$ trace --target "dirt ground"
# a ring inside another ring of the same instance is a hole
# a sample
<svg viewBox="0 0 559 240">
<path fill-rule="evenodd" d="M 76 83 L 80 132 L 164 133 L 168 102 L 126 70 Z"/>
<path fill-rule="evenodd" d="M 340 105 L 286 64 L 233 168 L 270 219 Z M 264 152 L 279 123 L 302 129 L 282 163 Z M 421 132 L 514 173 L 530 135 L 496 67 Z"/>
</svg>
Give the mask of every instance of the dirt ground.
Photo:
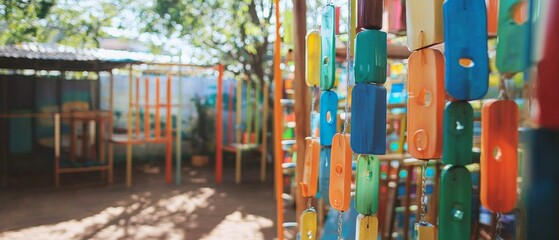
<svg viewBox="0 0 559 240">
<path fill-rule="evenodd" d="M 165 185 L 161 167 L 139 164 L 135 167 L 133 188 L 127 189 L 124 184 L 124 169 L 120 167 L 115 169 L 115 184 L 92 187 L 76 187 L 68 189 L 56 190 L 50 187 L 30 190 L 12 189 L 0 190 L 0 239 L 152 239 L 274 239 L 276 235 L 276 211 L 273 190 L 272 172 L 269 171 L 267 183 L 258 182 L 259 169 L 257 164 L 244 166 L 243 183 L 239 185 L 233 183 L 233 165 L 224 167 L 224 181 L 220 186 L 214 183 L 213 167 L 201 168 L 183 167 L 183 185 Z M 286 219 L 294 219 L 293 214 L 288 211 Z M 65 183 L 72 182 L 72 178 L 68 178 Z"/>
</svg>

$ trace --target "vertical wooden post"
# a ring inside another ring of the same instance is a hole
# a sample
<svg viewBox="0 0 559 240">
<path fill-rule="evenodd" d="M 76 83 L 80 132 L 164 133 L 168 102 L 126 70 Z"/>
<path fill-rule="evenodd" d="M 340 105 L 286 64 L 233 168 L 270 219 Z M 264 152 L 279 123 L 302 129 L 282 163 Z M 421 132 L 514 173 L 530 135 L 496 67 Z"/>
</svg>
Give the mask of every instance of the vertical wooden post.
<svg viewBox="0 0 559 240">
<path fill-rule="evenodd" d="M 263 94 L 262 123 L 262 140 L 261 144 L 262 148 L 261 159 L 261 174 L 260 179 L 263 183 L 266 179 L 266 163 L 268 144 L 268 140 L 267 135 L 268 131 L 269 99 L 269 82 L 265 81 L 267 82 L 264 82 L 263 90 Z"/>
<path fill-rule="evenodd" d="M 108 176 L 108 182 L 110 185 L 113 181 L 114 172 L 113 168 L 114 152 L 114 145 L 112 141 L 113 136 L 114 120 L 113 121 L 114 113 L 114 77 L 111 69 L 111 71 L 109 72 L 110 76 L 110 80 L 109 101 L 109 128 L 108 137 L 109 141 L 108 158 L 108 170 L 109 168 Z"/>
<path fill-rule="evenodd" d="M 150 105 L 149 92 L 150 87 L 149 84 L 149 78 L 146 77 L 145 82 L 145 103 L 144 122 L 144 130 L 145 140 L 149 139 L 150 137 L 150 130 L 151 132 L 150 125 L 150 108 L 149 103 Z"/>
<path fill-rule="evenodd" d="M 295 101 L 294 112 L 296 116 L 295 134 L 297 147 L 297 158 L 302 161 L 297 161 L 295 179 L 297 188 L 296 189 L 296 216 L 299 216 L 306 207 L 306 199 L 302 196 L 298 183 L 302 180 L 304 164 L 305 154 L 305 137 L 310 136 L 310 103 L 309 99 L 310 93 L 309 88 L 306 84 L 305 77 L 305 57 L 306 47 L 305 43 L 306 33 L 306 1 L 293 1 L 294 13 L 294 43 L 295 79 L 294 83 L 295 93 Z"/>
<path fill-rule="evenodd" d="M 54 118 L 54 140 L 55 160 L 55 167 L 54 165 L 55 172 L 54 176 L 55 180 L 55 187 L 58 188 L 60 187 L 60 175 L 59 171 L 60 165 L 60 113 L 55 113 Z"/>
<path fill-rule="evenodd" d="M 220 64 L 217 66 L 218 74 L 217 84 L 216 119 L 216 158 L 215 175 L 215 179 L 216 183 L 222 183 L 222 162 L 223 152 L 222 148 L 223 142 L 223 113 L 222 109 L 223 101 L 223 76 L 224 66 Z"/>
<path fill-rule="evenodd" d="M 156 87 L 155 98 L 156 96 L 155 102 L 156 100 L 155 107 L 155 137 L 156 139 L 160 139 L 161 137 L 161 128 L 160 109 L 160 79 L 158 76 L 156 79 L 156 84 L 155 89 Z"/>
<path fill-rule="evenodd" d="M 172 76 L 168 75 L 167 79 L 166 114 L 166 132 L 165 136 L 166 142 L 166 154 L 165 159 L 166 179 L 166 183 L 169 184 L 172 182 L 172 142 L 173 144 L 172 132 L 171 103 L 172 105 L 171 96 L 171 90 Z"/>
<path fill-rule="evenodd" d="M 234 142 L 233 125 L 234 127 L 233 120 L 233 111 L 234 91 L 233 93 L 234 88 L 234 84 L 230 84 L 228 94 L 229 94 L 228 111 L 228 144 L 232 144 Z"/>
<path fill-rule="evenodd" d="M 181 185 L 182 181 L 182 111 L 181 113 L 182 107 L 182 103 L 181 99 L 182 95 L 182 89 L 181 91 L 182 86 L 181 82 L 182 78 L 182 74 L 181 72 L 182 66 L 179 66 L 178 81 L 177 113 L 176 122 L 176 172 L 175 177 L 176 185 Z M 182 64 L 182 49 L 181 51 L 180 61 Z"/>
<path fill-rule="evenodd" d="M 133 100 L 133 72 L 132 65 L 129 65 L 129 104 L 127 118 L 127 137 L 126 160 L 126 183 L 127 187 L 131 187 L 132 181 L 132 153 L 133 155 L 132 148 L 132 104 L 131 104 Z"/>
<path fill-rule="evenodd" d="M 236 137 L 235 144 L 243 144 L 242 140 L 242 136 L 243 132 L 241 128 L 242 120 L 242 106 L 243 98 L 242 93 L 243 79 L 239 79 L 237 82 L 237 93 L 236 116 Z M 235 181 L 238 185 L 241 180 L 241 158 L 242 148 L 236 148 L 235 157 Z"/>
<path fill-rule="evenodd" d="M 136 79 L 136 84 L 135 89 L 136 87 L 135 96 L 135 101 L 134 105 L 135 113 L 135 133 L 136 133 L 135 137 L 138 138 L 140 134 L 140 121 L 139 106 L 140 106 L 139 102 L 140 88 L 139 89 L 140 83 L 140 79 L 138 76 Z"/>
<path fill-rule="evenodd" d="M 283 226 L 284 219 L 283 210 L 283 200 L 282 196 L 283 192 L 283 173 L 282 168 L 283 156 L 281 140 L 283 128 L 283 121 L 281 101 L 283 94 L 283 83 L 282 74 L 280 66 L 281 62 L 281 42 L 280 29 L 281 25 L 280 18 L 279 0 L 274 0 L 275 8 L 275 20 L 276 24 L 275 29 L 274 56 L 274 114 L 274 166 L 275 190 L 277 214 L 277 220 L 276 218 L 278 240 L 284 240 L 283 231 L 284 231 Z"/>
</svg>

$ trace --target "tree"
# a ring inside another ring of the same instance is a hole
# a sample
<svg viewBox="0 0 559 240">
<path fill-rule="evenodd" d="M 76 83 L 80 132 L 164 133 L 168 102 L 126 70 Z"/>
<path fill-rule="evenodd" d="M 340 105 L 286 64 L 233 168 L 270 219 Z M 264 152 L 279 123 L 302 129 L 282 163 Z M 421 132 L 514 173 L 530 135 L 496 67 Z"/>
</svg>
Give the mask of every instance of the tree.
<svg viewBox="0 0 559 240">
<path fill-rule="evenodd" d="M 115 18 L 130 0 L 106 0 L 90 1 L 68 0 L 5 0 L 0 6 L 0 45 L 13 44 L 28 42 L 59 43 L 65 45 L 77 47 L 98 47 L 100 39 L 109 35 L 105 32 L 105 28 L 112 26 Z"/>
<path fill-rule="evenodd" d="M 246 74 L 253 80 L 259 81 L 270 80 L 272 65 L 272 53 L 271 44 L 273 27 L 271 21 L 273 14 L 273 5 L 271 0 L 239 0 L 233 1 L 225 0 L 157 0 L 153 8 L 153 15 L 147 17 L 149 20 L 145 27 L 145 31 L 181 38 L 198 48 L 204 50 L 208 54 L 196 55 L 197 58 L 203 59 L 209 64 L 220 62 L 227 65 L 228 70 L 238 74 Z"/>
</svg>

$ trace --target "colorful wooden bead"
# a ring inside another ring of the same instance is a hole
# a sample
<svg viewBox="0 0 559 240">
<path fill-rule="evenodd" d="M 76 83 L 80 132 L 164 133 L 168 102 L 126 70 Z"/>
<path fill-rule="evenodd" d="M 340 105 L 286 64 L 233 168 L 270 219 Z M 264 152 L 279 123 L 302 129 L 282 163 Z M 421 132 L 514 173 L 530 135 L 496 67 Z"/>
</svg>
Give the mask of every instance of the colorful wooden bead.
<svg viewBox="0 0 559 240">
<path fill-rule="evenodd" d="M 454 99 L 461 100 L 472 100 L 479 99 L 485 96 L 488 88 L 489 67 L 487 45 L 487 24 L 485 3 L 480 0 L 451 0 L 443 3 L 445 50 L 444 54 L 446 63 L 445 74 L 445 84 L 446 90 Z"/>
<path fill-rule="evenodd" d="M 380 155 L 385 154 L 386 148 L 386 90 L 383 86 L 370 84 L 358 83 L 352 90 L 352 113 L 351 124 L 352 128 L 351 141 L 353 152 L 360 154 L 373 154 Z"/>
<path fill-rule="evenodd" d="M 367 216 L 360 214 L 357 216 L 356 223 L 356 230 L 355 239 L 358 240 L 370 240 L 372 239 L 376 240 L 378 236 L 378 221 L 377 217 L 373 215 Z"/>
<path fill-rule="evenodd" d="M 320 85 L 322 90 L 329 90 L 334 87 L 335 77 L 335 40 L 336 42 L 335 33 L 335 7 L 332 5 L 328 5 L 324 7 L 322 15 L 321 34 L 321 76 Z"/>
<path fill-rule="evenodd" d="M 330 175 L 331 153 L 331 148 L 327 147 L 323 147 L 321 150 L 320 160 L 319 177 L 319 190 L 321 198 L 323 199 L 325 204 L 329 204 L 329 195 Z"/>
<path fill-rule="evenodd" d="M 303 197 L 313 197 L 316 195 L 317 189 L 318 176 L 319 166 L 318 167 L 320 156 L 320 143 L 318 138 L 307 137 L 305 140 L 306 142 L 306 148 L 304 161 L 302 181 L 301 181 L 300 185 Z"/>
<path fill-rule="evenodd" d="M 416 238 L 413 239 L 420 240 L 435 240 L 436 238 L 436 227 L 433 225 L 427 222 L 419 222 L 414 224 L 414 230 Z"/>
<path fill-rule="evenodd" d="M 330 187 L 329 195 L 330 205 L 335 209 L 339 211 L 346 211 L 349 209 L 351 200 L 350 198 L 352 171 L 352 151 L 350 145 L 350 139 L 349 134 L 343 134 L 337 133 L 333 139 L 331 152 Z"/>
<path fill-rule="evenodd" d="M 354 67 L 355 81 L 357 83 L 385 83 L 387 78 L 386 74 L 387 70 L 387 34 L 384 32 L 376 30 L 365 30 L 358 33 L 355 42 L 356 49 L 355 56 L 355 63 Z"/>
<path fill-rule="evenodd" d="M 300 219 L 299 236 L 301 240 L 313 240 L 317 239 L 317 213 L 313 208 L 309 208 L 311 209 L 307 209 L 301 213 Z"/>
<path fill-rule="evenodd" d="M 467 101 L 460 101 L 458 102 L 449 102 L 444 110 L 443 125 L 443 149 L 442 160 L 443 164 L 450 164 L 454 165 L 465 166 L 472 163 L 473 128 L 473 108 Z"/>
<path fill-rule="evenodd" d="M 321 62 L 321 37 L 319 31 L 312 31 L 307 34 L 306 39 L 306 82 L 308 86 L 320 86 Z"/>
<path fill-rule="evenodd" d="M 440 51 L 426 47 L 411 54 L 408 61 L 408 89 L 407 136 L 407 140 L 409 152 L 414 158 L 423 159 L 433 159 L 441 157 L 442 147 L 442 120 L 445 103 L 444 78 L 444 56 Z"/>
<path fill-rule="evenodd" d="M 367 215 L 375 214 L 378 209 L 379 184 L 380 178 L 379 179 L 380 169 L 379 171 L 380 160 L 373 155 L 359 155 L 357 159 L 356 182 L 356 196 L 355 201 L 356 209 L 360 214 Z"/>
<path fill-rule="evenodd" d="M 543 56 L 543 58 L 538 66 L 538 78 L 536 86 L 536 94 L 538 107 L 537 122 L 541 127 L 546 128 L 559 130 L 559 93 L 559 82 L 557 78 L 557 72 L 559 64 L 559 45 L 556 43 L 559 38 L 559 3 L 554 0 L 549 8 L 548 17 L 548 25 L 546 30 L 544 31 L 546 35 Z"/>
<path fill-rule="evenodd" d="M 323 91 L 321 95 L 320 102 L 320 144 L 323 146 L 331 146 L 333 137 L 336 132 L 337 113 L 338 105 L 338 97 L 336 93 L 332 91 Z"/>
<path fill-rule="evenodd" d="M 377 30 L 382 28 L 383 16 L 384 5 L 383 0 L 358 0 L 358 5 L 357 12 L 358 20 L 357 27 L 367 29 L 377 29 Z"/>
<path fill-rule="evenodd" d="M 413 51 L 422 48 L 443 42 L 444 40 L 442 8 L 443 0 L 406 0 L 406 15 L 408 48 Z"/>
<path fill-rule="evenodd" d="M 442 170 L 440 182 L 439 216 L 438 233 L 438 239 L 466 240 L 470 240 L 471 214 L 472 190 L 472 182 L 470 173 L 464 166 L 456 166 L 448 165 Z"/>
<path fill-rule="evenodd" d="M 500 0 L 499 5 L 498 39 L 496 53 L 496 68 L 502 73 L 514 73 L 523 71 L 527 68 L 528 60 L 528 49 L 526 33 L 528 30 L 528 21 L 526 20 L 523 12 L 526 5 L 525 1 L 521 0 Z"/>
<path fill-rule="evenodd" d="M 514 101 L 504 100 L 491 100 L 483 104 L 482 109 L 481 157 L 480 164 L 481 181 L 480 190 L 480 197 L 482 205 L 489 210 L 503 213 L 511 211 L 516 206 L 517 194 L 517 185 L 518 157 L 517 153 L 518 141 L 518 107 Z"/>
</svg>

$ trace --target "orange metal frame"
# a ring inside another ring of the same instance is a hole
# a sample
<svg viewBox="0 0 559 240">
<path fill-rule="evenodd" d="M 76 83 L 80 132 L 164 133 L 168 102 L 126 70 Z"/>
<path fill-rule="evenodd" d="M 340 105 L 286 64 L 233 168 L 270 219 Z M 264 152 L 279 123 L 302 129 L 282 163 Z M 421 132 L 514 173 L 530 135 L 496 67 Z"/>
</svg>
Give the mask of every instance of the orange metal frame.
<svg viewBox="0 0 559 240">
<path fill-rule="evenodd" d="M 130 70 L 130 101 L 129 106 L 128 125 L 131 126 L 132 113 L 132 109 L 135 109 L 135 118 L 136 122 L 134 126 L 135 135 L 132 135 L 132 129 L 129 128 L 126 140 L 121 140 L 111 139 L 109 157 L 111 163 L 113 156 L 113 144 L 120 144 L 127 145 L 127 156 L 126 185 L 131 188 L 132 180 L 131 176 L 132 172 L 132 152 L 131 145 L 137 144 L 156 143 L 165 144 L 165 179 L 167 184 L 170 184 L 172 180 L 172 147 L 173 141 L 172 128 L 171 107 L 178 107 L 172 104 L 172 91 L 171 93 L 172 77 L 167 75 L 166 100 L 165 104 L 160 102 L 160 88 L 161 82 L 159 77 L 155 78 L 155 86 L 156 90 L 155 97 L 155 104 L 149 104 L 150 100 L 149 89 L 150 91 L 150 78 L 145 78 L 145 102 L 140 104 L 140 78 L 136 78 L 135 94 L 132 92 L 132 71 Z M 144 139 L 140 138 L 140 129 L 139 112 L 140 106 L 145 106 L 144 119 Z M 160 109 L 165 108 L 166 114 L 166 122 L 165 135 L 162 137 L 161 128 L 161 122 Z M 153 137 L 151 136 L 150 107 L 155 107 L 155 117 L 154 121 L 155 127 L 155 133 Z M 133 101 L 133 94 L 135 97 L 135 101 Z"/>
</svg>

